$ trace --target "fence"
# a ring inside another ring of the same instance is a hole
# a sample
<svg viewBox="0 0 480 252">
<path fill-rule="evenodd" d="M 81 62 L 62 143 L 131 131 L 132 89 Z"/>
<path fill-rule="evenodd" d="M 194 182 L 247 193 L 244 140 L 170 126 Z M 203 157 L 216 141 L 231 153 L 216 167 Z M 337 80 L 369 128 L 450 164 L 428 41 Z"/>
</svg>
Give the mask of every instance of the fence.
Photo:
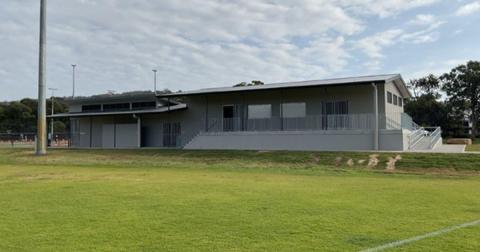
<svg viewBox="0 0 480 252">
<path fill-rule="evenodd" d="M 0 147 L 34 147 L 36 138 L 36 133 L 30 133 L 0 133 Z M 53 137 L 47 140 L 50 147 L 70 147 L 70 133 L 54 133 Z"/>
</svg>

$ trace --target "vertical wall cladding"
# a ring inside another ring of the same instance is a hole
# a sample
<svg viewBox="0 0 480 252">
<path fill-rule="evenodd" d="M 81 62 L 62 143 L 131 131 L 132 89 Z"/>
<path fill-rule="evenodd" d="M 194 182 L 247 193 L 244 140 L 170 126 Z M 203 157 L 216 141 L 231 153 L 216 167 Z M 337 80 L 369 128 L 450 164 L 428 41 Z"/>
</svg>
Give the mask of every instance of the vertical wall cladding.
<svg viewBox="0 0 480 252">
<path fill-rule="evenodd" d="M 121 124 L 115 124 L 115 147 L 118 148 L 133 148 L 138 147 L 138 139 L 137 124 L 135 123 L 126 124 L 128 123 L 123 123 Z"/>
<path fill-rule="evenodd" d="M 136 147 L 138 146 L 138 142 L 137 119 L 130 115 L 124 115 L 120 116 L 108 116 L 88 117 L 84 117 L 72 119 L 74 121 L 78 121 L 78 133 L 73 131 L 77 129 L 72 129 L 72 134 L 79 135 L 72 142 L 72 147 L 91 148 L 125 148 Z"/>
<path fill-rule="evenodd" d="M 402 113 L 404 112 L 403 103 L 402 101 L 402 106 L 397 105 L 388 103 L 387 100 L 387 92 L 389 92 L 396 96 L 397 97 L 401 97 L 399 98 L 404 99 L 397 87 L 393 82 L 389 82 L 385 84 L 385 91 L 383 95 L 384 100 L 385 98 L 386 113 Z"/>
<path fill-rule="evenodd" d="M 80 144 L 80 122 L 78 118 L 70 118 L 70 141 L 71 141 L 70 143 L 72 147 L 78 147 Z"/>
<path fill-rule="evenodd" d="M 278 90 L 268 90 L 256 92 L 233 93 L 223 94 L 214 94 L 208 95 L 208 116 L 209 120 L 216 119 L 222 119 L 223 115 L 223 105 L 237 105 L 244 106 L 243 111 L 247 111 L 246 107 L 250 105 L 272 104 L 272 117 L 279 117 L 281 114 L 281 103 L 306 102 L 307 115 L 313 116 L 322 114 L 322 102 L 333 101 L 348 101 L 349 107 L 348 109 L 350 114 L 364 114 L 373 112 L 373 88 L 369 85 L 358 85 L 356 86 L 343 86 L 329 87 L 301 88 Z M 194 99 L 200 101 L 202 98 L 197 97 Z M 205 95 L 201 96 L 205 99 Z M 198 102 L 202 106 L 206 106 Z M 189 111 L 191 107 L 189 103 Z M 191 97 L 189 100 L 193 100 Z"/>
<path fill-rule="evenodd" d="M 87 147 L 91 147 L 91 118 L 89 117 L 83 117 L 78 119 L 79 121 L 79 143 L 77 147 L 85 148 Z"/>
<path fill-rule="evenodd" d="M 402 113 L 404 112 L 403 101 L 404 98 L 401 93 L 393 82 L 389 82 L 384 85 L 384 91 L 382 95 L 383 100 L 384 100 L 383 104 L 385 107 L 384 118 L 385 122 L 385 128 L 390 129 L 394 128 L 398 128 L 402 126 Z M 392 104 L 388 100 L 389 92 L 392 96 Z M 401 106 L 397 99 L 402 99 Z"/>
</svg>

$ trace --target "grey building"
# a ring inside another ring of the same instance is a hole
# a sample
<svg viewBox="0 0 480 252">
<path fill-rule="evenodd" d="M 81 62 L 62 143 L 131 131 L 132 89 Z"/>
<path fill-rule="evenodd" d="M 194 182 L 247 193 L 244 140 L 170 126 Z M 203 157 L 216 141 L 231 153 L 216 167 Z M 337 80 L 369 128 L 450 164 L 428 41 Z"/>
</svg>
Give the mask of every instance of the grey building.
<svg viewBox="0 0 480 252">
<path fill-rule="evenodd" d="M 401 151 L 415 149 L 431 149 L 441 144 L 441 130 L 437 128 L 424 128 L 416 125 L 403 109 L 404 100 L 412 97 L 401 76 L 397 74 L 296 82 L 279 83 L 253 86 L 214 88 L 168 94 L 144 93 L 140 94 L 103 96 L 71 99 L 69 103 L 70 109 L 68 114 L 57 114 L 52 117 L 69 117 L 71 121 L 71 141 L 73 147 L 88 148 L 140 148 L 144 147 L 198 149 L 298 150 L 390 150 Z"/>
</svg>

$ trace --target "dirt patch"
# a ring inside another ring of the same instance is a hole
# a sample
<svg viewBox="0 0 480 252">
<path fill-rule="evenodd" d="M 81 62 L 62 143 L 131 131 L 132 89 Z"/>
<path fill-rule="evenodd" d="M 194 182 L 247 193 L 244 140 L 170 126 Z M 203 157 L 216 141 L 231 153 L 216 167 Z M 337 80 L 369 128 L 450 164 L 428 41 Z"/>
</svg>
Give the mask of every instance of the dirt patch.
<svg viewBox="0 0 480 252">
<path fill-rule="evenodd" d="M 366 162 L 366 160 L 358 160 L 357 164 L 358 163 L 360 165 L 364 165 Z"/>
<path fill-rule="evenodd" d="M 349 159 L 347 162 L 347 165 L 350 167 L 354 166 L 354 162 L 353 159 Z"/>
<path fill-rule="evenodd" d="M 370 168 L 374 168 L 378 166 L 379 160 L 379 156 L 378 154 L 374 154 L 369 156 L 369 161 L 367 167 Z"/>
<path fill-rule="evenodd" d="M 386 170 L 389 171 L 394 171 L 396 168 L 396 163 L 403 158 L 399 155 L 398 155 L 394 157 L 390 157 L 388 161 L 387 163 L 386 161 Z"/>
</svg>

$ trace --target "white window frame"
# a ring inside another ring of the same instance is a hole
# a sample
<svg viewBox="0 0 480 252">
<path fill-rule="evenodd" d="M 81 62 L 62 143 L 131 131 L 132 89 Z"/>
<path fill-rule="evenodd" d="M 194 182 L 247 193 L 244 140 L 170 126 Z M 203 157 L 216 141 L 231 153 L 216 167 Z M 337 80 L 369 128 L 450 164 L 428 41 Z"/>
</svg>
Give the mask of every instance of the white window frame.
<svg viewBox="0 0 480 252">
<path fill-rule="evenodd" d="M 302 118 L 306 117 L 307 113 L 306 108 L 306 102 L 286 102 L 288 103 L 283 103 L 281 104 L 282 114 L 282 118 Z M 294 106 L 294 108 L 293 110 L 289 110 L 285 108 L 289 106 Z M 293 111 L 295 112 L 291 115 L 286 114 L 287 110 L 288 112 Z M 298 111 L 298 114 L 295 113 Z M 298 106 L 300 107 L 295 107 Z"/>
<path fill-rule="evenodd" d="M 248 114 L 248 119 L 268 119 L 272 118 L 272 105 L 270 104 L 249 104 L 247 108 Z M 262 108 L 268 108 L 268 112 L 265 113 L 265 115 L 256 115 L 253 118 L 252 115 L 254 115 L 254 114 L 251 109 L 255 107 Z"/>
<path fill-rule="evenodd" d="M 387 103 L 392 104 L 393 102 L 393 94 L 391 92 L 387 91 Z"/>
</svg>

